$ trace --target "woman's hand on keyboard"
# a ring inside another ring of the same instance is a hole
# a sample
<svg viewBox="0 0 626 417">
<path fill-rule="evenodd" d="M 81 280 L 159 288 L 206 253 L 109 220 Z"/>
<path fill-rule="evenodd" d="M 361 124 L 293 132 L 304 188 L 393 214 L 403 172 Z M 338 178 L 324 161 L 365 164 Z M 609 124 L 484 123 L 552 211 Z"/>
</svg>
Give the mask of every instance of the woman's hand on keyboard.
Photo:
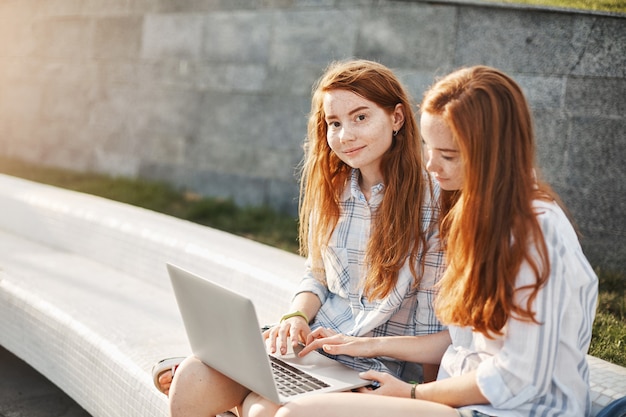
<svg viewBox="0 0 626 417">
<path fill-rule="evenodd" d="M 278 350 L 283 355 L 287 353 L 289 343 L 292 346 L 296 346 L 300 343 L 304 343 L 311 332 L 311 330 L 308 324 L 301 316 L 295 316 L 285 320 L 280 323 L 275 325 L 263 333 L 264 340 L 266 338 L 269 353 L 275 354 Z"/>
<path fill-rule="evenodd" d="M 322 349 L 327 353 L 333 355 L 345 354 L 351 356 L 372 357 L 371 349 L 372 345 L 371 338 L 365 337 L 356 337 L 339 334 L 329 329 L 323 328 L 318 328 L 308 335 L 304 349 L 300 352 L 299 356 L 303 356 L 313 350 Z"/>
</svg>

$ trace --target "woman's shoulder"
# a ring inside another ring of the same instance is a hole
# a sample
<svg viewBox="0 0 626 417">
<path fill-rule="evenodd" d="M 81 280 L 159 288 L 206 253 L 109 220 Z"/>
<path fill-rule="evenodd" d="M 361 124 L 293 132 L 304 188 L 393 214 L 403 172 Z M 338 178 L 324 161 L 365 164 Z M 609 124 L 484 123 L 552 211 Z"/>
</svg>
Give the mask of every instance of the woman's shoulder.
<svg viewBox="0 0 626 417">
<path fill-rule="evenodd" d="M 569 221 L 563 210 L 555 200 L 534 199 L 532 203 L 533 208 L 536 215 L 539 219 L 545 219 L 547 220 L 552 219 L 553 221 L 565 219 L 569 224 Z"/>
<path fill-rule="evenodd" d="M 567 286 L 587 287 L 597 282 L 597 277 L 585 255 L 575 229 L 563 209 L 554 201 L 535 200 L 533 204 L 547 249 L 550 253 L 551 271 L 551 278 L 548 282 L 561 283 L 566 282 Z"/>
<path fill-rule="evenodd" d="M 533 208 L 543 234 L 547 243 L 566 242 L 579 246 L 578 236 L 574 227 L 566 214 L 556 201 L 552 200 L 547 200 L 537 199 L 533 201 Z"/>
</svg>

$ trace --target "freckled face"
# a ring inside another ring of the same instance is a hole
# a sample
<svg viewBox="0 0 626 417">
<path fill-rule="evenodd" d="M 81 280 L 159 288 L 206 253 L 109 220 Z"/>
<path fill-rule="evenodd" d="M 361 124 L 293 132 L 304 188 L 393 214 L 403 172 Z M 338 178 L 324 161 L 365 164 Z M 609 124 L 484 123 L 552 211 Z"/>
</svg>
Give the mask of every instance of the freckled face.
<svg viewBox="0 0 626 417">
<path fill-rule="evenodd" d="M 447 124 L 442 117 L 433 115 L 428 113 L 423 113 L 420 122 L 421 132 L 427 151 L 428 160 L 427 165 L 428 171 L 432 173 L 440 185 L 443 190 L 452 191 L 461 189 L 464 177 L 462 163 L 459 150 L 453 138 L 452 132 Z"/>
<path fill-rule="evenodd" d="M 360 169 L 362 176 L 375 183 L 382 180 L 380 169 L 381 159 L 392 143 L 394 130 L 399 130 L 404 120 L 404 115 L 401 104 L 397 105 L 394 111 L 390 114 L 377 104 L 349 91 L 336 89 L 326 92 L 323 101 L 323 107 L 327 129 L 327 141 L 330 147 L 342 161 L 354 168 Z"/>
</svg>

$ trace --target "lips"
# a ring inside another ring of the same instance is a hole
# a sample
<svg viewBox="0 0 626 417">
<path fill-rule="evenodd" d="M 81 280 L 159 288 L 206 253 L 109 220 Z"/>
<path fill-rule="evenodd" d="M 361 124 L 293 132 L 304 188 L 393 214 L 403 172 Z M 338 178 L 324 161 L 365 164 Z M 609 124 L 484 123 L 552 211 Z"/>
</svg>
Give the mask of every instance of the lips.
<svg viewBox="0 0 626 417">
<path fill-rule="evenodd" d="M 364 146 L 360 146 L 362 147 L 357 147 L 345 150 L 344 149 L 344 154 L 349 155 L 357 152 L 366 147 Z"/>
</svg>

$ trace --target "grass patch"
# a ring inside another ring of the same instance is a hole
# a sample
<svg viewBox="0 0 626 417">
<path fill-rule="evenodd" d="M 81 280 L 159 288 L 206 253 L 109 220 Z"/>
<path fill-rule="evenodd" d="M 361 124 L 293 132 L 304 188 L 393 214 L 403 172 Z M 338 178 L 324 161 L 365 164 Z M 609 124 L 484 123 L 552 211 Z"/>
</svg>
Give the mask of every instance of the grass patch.
<svg viewBox="0 0 626 417">
<path fill-rule="evenodd" d="M 548 7 L 562 8 L 567 9 L 574 9 L 586 11 L 599 11 L 619 13 L 626 13 L 626 1 L 622 0 L 486 0 L 494 3 L 521 4 Z"/>
<path fill-rule="evenodd" d="M 55 168 L 42 167 L 19 161 L 0 157 L 0 172 L 38 182 L 95 195 L 130 204 L 170 215 L 225 231 L 292 252 L 297 253 L 297 219 L 274 211 L 267 207 L 238 207 L 230 200 L 203 197 L 183 191 L 176 190 L 167 184 L 121 178 L 114 178 L 99 174 L 81 173 Z M 623 273 L 597 270 L 600 282 L 600 289 L 597 315 L 593 327 L 593 334 L 589 353 L 594 356 L 622 366 L 626 366 L 626 294 L 624 288 L 626 277 Z"/>
<path fill-rule="evenodd" d="M 626 294 L 624 287 L 626 280 L 626 274 L 607 271 L 597 270 L 599 278 L 599 296 L 597 313 L 593 328 L 593 334 L 589 353 L 592 355 L 622 366 L 626 366 Z"/>
<path fill-rule="evenodd" d="M 38 166 L 22 161 L 0 157 L 0 172 L 29 180 L 98 196 L 148 209 L 218 229 L 292 252 L 297 253 L 298 249 L 297 232 L 297 219 L 277 212 L 267 207 L 237 207 L 232 200 L 216 198 L 204 198 L 189 192 L 178 190 L 165 183 L 136 180 L 120 177 L 113 177 L 92 173 L 82 173 L 58 168 Z"/>
</svg>

